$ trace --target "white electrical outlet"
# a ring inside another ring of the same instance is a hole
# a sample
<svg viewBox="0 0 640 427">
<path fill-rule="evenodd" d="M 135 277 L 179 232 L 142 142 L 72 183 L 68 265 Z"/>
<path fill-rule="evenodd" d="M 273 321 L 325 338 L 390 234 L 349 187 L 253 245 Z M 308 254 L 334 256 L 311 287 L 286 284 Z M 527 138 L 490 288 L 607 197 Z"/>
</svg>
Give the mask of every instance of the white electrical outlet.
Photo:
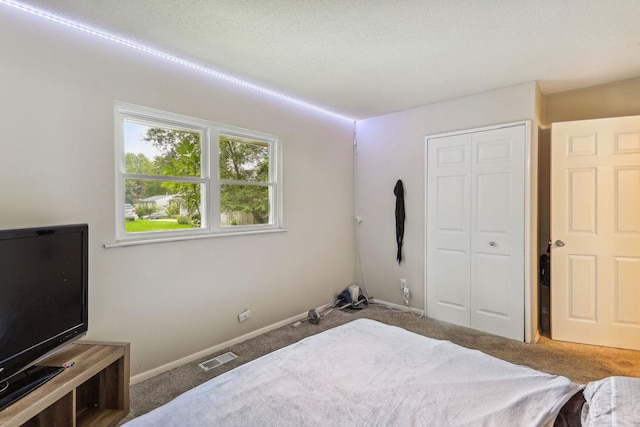
<svg viewBox="0 0 640 427">
<path fill-rule="evenodd" d="M 403 301 L 406 306 L 410 305 L 409 304 L 410 293 L 409 289 L 407 285 L 407 280 L 401 277 L 400 282 L 400 286 L 403 292 Z"/>
<path fill-rule="evenodd" d="M 239 322 L 243 322 L 251 317 L 251 311 L 248 309 L 246 309 L 238 315 L 238 318 Z"/>
</svg>

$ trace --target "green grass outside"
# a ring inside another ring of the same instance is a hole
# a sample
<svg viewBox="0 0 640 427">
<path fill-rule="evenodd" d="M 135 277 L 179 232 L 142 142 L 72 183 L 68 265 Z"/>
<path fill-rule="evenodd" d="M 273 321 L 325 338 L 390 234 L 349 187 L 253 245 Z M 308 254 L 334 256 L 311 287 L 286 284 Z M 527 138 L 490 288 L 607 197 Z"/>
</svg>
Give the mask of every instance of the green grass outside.
<svg viewBox="0 0 640 427">
<path fill-rule="evenodd" d="M 125 231 L 129 233 L 141 232 L 158 231 L 168 230 L 185 229 L 195 228 L 191 225 L 179 224 L 175 221 L 157 220 L 148 220 L 138 219 L 133 221 L 125 221 Z"/>
</svg>

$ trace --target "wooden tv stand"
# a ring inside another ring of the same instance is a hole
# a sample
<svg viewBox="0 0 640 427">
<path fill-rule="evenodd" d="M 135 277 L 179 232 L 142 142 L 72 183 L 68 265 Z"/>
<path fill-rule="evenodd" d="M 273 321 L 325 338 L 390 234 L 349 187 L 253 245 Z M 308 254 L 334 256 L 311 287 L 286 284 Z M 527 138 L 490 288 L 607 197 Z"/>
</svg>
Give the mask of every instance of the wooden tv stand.
<svg viewBox="0 0 640 427">
<path fill-rule="evenodd" d="M 129 413 L 129 343 L 109 343 L 78 341 L 63 348 L 38 365 L 53 366 L 73 365 L 30 393 L 0 412 L 0 427 L 24 426 L 49 426 L 53 427 L 72 426 L 114 426 Z"/>
</svg>

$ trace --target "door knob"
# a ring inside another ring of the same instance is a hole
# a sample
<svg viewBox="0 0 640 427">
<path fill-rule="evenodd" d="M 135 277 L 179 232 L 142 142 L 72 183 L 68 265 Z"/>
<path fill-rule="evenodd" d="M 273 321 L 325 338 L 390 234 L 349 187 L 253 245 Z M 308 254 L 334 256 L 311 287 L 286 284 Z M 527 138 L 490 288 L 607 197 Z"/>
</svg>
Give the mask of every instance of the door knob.
<svg viewBox="0 0 640 427">
<path fill-rule="evenodd" d="M 492 241 L 488 244 L 493 247 L 497 246 L 496 242 Z"/>
<path fill-rule="evenodd" d="M 565 243 L 561 240 L 556 240 L 554 243 L 555 246 L 557 247 L 561 247 L 565 246 Z"/>
</svg>

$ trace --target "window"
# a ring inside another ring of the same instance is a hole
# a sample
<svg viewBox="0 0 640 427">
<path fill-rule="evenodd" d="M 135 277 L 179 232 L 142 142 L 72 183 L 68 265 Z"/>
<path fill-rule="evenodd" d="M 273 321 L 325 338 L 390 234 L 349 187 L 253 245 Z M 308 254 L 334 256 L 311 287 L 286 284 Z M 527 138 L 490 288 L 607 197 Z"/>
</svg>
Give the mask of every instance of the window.
<svg viewBox="0 0 640 427">
<path fill-rule="evenodd" d="M 279 182 L 278 139 L 271 135 L 132 105 L 117 103 L 116 108 L 116 133 L 117 177 L 116 206 L 117 240 L 121 242 L 136 242 L 172 238 L 204 237 L 210 235 L 281 230 L 280 187 Z"/>
</svg>

